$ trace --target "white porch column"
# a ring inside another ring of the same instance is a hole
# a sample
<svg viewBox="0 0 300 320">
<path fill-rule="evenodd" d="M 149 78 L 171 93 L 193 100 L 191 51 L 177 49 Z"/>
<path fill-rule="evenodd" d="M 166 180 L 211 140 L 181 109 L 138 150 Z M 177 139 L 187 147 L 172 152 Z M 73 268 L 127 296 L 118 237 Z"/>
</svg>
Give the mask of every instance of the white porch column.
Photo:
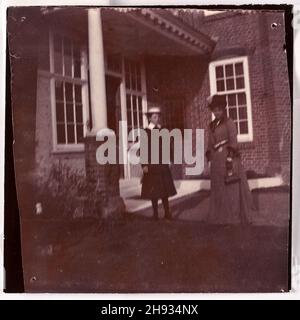
<svg viewBox="0 0 300 320">
<path fill-rule="evenodd" d="M 100 129 L 107 128 L 107 111 L 106 94 L 105 75 L 104 52 L 102 28 L 101 13 L 100 8 L 93 8 L 88 10 L 88 35 L 89 57 L 90 90 L 91 102 L 92 122 L 93 126 L 91 134 L 95 134 Z"/>
</svg>

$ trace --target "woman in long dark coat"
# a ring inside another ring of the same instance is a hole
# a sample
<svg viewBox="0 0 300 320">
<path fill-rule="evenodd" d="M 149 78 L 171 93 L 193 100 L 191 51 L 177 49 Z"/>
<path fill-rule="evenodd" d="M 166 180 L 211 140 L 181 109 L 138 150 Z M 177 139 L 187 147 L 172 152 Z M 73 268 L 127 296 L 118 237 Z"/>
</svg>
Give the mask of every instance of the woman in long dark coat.
<svg viewBox="0 0 300 320">
<path fill-rule="evenodd" d="M 209 107 L 216 118 L 210 123 L 209 130 L 209 139 L 208 148 L 206 154 L 207 158 L 210 163 L 211 189 L 209 214 L 208 221 L 212 223 L 227 224 L 236 224 L 241 223 L 246 224 L 252 222 L 255 214 L 255 210 L 250 189 L 248 183 L 245 172 L 241 163 L 240 154 L 238 150 L 237 133 L 237 129 L 235 124 L 232 119 L 226 116 L 226 110 L 227 102 L 225 96 L 215 95 L 210 102 Z"/>
<path fill-rule="evenodd" d="M 162 164 L 162 145 L 160 140 L 159 149 L 159 164 L 151 164 L 151 134 L 152 130 L 161 130 L 160 119 L 160 108 L 150 108 L 147 113 L 149 121 L 149 126 L 144 130 L 147 132 L 148 140 L 148 164 L 142 164 L 143 173 L 142 184 L 142 189 L 141 196 L 142 198 L 151 200 L 152 204 L 153 211 L 153 215 L 154 219 L 158 220 L 158 200 L 162 199 L 166 219 L 172 219 L 172 215 L 169 208 L 169 203 L 168 198 L 176 194 L 177 193 L 174 184 L 171 172 L 168 164 Z"/>
</svg>

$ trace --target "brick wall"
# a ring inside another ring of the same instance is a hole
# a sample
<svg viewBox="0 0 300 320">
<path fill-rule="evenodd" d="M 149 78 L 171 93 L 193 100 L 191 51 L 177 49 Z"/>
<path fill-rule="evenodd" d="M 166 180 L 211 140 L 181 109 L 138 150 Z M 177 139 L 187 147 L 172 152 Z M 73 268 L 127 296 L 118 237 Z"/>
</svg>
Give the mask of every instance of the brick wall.
<svg viewBox="0 0 300 320">
<path fill-rule="evenodd" d="M 286 53 L 284 49 L 285 38 L 284 21 L 284 16 L 282 12 L 261 12 L 245 13 L 230 12 L 208 17 L 203 22 L 202 30 L 211 36 L 219 38 L 213 55 L 222 57 L 222 52 L 234 48 L 245 51 L 249 60 L 249 69 L 253 122 L 253 142 L 241 144 L 243 163 L 247 170 L 251 170 L 263 174 L 271 174 L 282 173 L 286 176 L 289 166 L 290 138 L 290 103 Z M 201 95 L 205 96 L 208 88 L 204 87 Z"/>
<path fill-rule="evenodd" d="M 96 155 L 97 149 L 103 142 L 96 141 L 96 136 L 90 136 L 85 138 L 85 156 L 86 178 L 89 190 L 92 192 L 92 199 L 89 199 L 90 202 L 87 207 L 90 208 L 90 211 L 94 211 L 93 214 L 102 218 L 117 218 L 125 212 L 125 206 L 123 200 L 120 196 L 119 180 L 120 176 L 120 166 L 116 164 L 110 164 L 100 165 L 97 161 Z"/>
<path fill-rule="evenodd" d="M 291 102 L 289 82 L 287 74 L 287 66 L 286 53 L 284 43 L 285 32 L 284 23 L 284 16 L 272 12 L 266 13 L 266 23 L 269 28 L 269 60 L 271 61 L 273 74 L 273 91 L 276 108 L 276 113 L 278 133 L 279 151 L 280 160 L 282 173 L 285 180 L 289 182 L 290 174 L 290 160 L 291 138 Z"/>
<path fill-rule="evenodd" d="M 195 12 L 192 20 L 202 31 L 218 41 L 210 60 L 233 57 L 239 55 L 247 55 L 249 62 L 249 70 L 253 125 L 253 141 L 239 144 L 242 151 L 242 160 L 246 170 L 250 170 L 260 174 L 274 175 L 278 173 L 282 173 L 288 183 L 290 152 L 290 101 L 286 54 L 284 47 L 285 40 L 284 17 L 282 12 L 260 12 L 244 13 L 231 11 L 203 18 L 203 15 L 199 14 L 199 24 L 195 22 Z M 207 98 L 210 94 L 210 88 L 208 70 L 208 62 L 201 57 L 173 58 L 153 57 L 147 59 L 147 90 L 149 105 L 157 104 L 164 109 L 164 100 L 169 96 L 173 95 L 185 98 L 185 111 L 184 124 L 185 128 L 207 128 L 211 118 L 211 114 L 207 107 Z M 189 24 L 189 19 L 185 18 L 185 22 Z"/>
</svg>

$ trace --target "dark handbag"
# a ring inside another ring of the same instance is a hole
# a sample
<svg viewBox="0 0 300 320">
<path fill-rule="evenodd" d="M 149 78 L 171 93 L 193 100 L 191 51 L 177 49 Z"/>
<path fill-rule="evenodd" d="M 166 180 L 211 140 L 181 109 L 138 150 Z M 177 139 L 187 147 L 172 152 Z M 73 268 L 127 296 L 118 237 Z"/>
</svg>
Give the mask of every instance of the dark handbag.
<svg viewBox="0 0 300 320">
<path fill-rule="evenodd" d="M 226 174 L 224 179 L 225 185 L 227 185 L 239 182 L 240 180 L 240 176 L 233 172 L 235 171 L 233 165 L 233 161 L 231 160 L 232 161 L 227 160 L 226 163 Z"/>
</svg>

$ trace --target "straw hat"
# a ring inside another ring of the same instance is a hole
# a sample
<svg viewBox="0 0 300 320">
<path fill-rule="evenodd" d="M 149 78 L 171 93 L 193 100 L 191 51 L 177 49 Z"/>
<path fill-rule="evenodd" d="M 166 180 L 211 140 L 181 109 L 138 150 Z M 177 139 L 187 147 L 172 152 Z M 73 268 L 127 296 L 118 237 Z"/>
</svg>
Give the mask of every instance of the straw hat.
<svg viewBox="0 0 300 320">
<path fill-rule="evenodd" d="M 158 107 L 152 107 L 147 110 L 146 115 L 156 114 L 160 114 L 161 112 L 160 108 Z"/>
</svg>

